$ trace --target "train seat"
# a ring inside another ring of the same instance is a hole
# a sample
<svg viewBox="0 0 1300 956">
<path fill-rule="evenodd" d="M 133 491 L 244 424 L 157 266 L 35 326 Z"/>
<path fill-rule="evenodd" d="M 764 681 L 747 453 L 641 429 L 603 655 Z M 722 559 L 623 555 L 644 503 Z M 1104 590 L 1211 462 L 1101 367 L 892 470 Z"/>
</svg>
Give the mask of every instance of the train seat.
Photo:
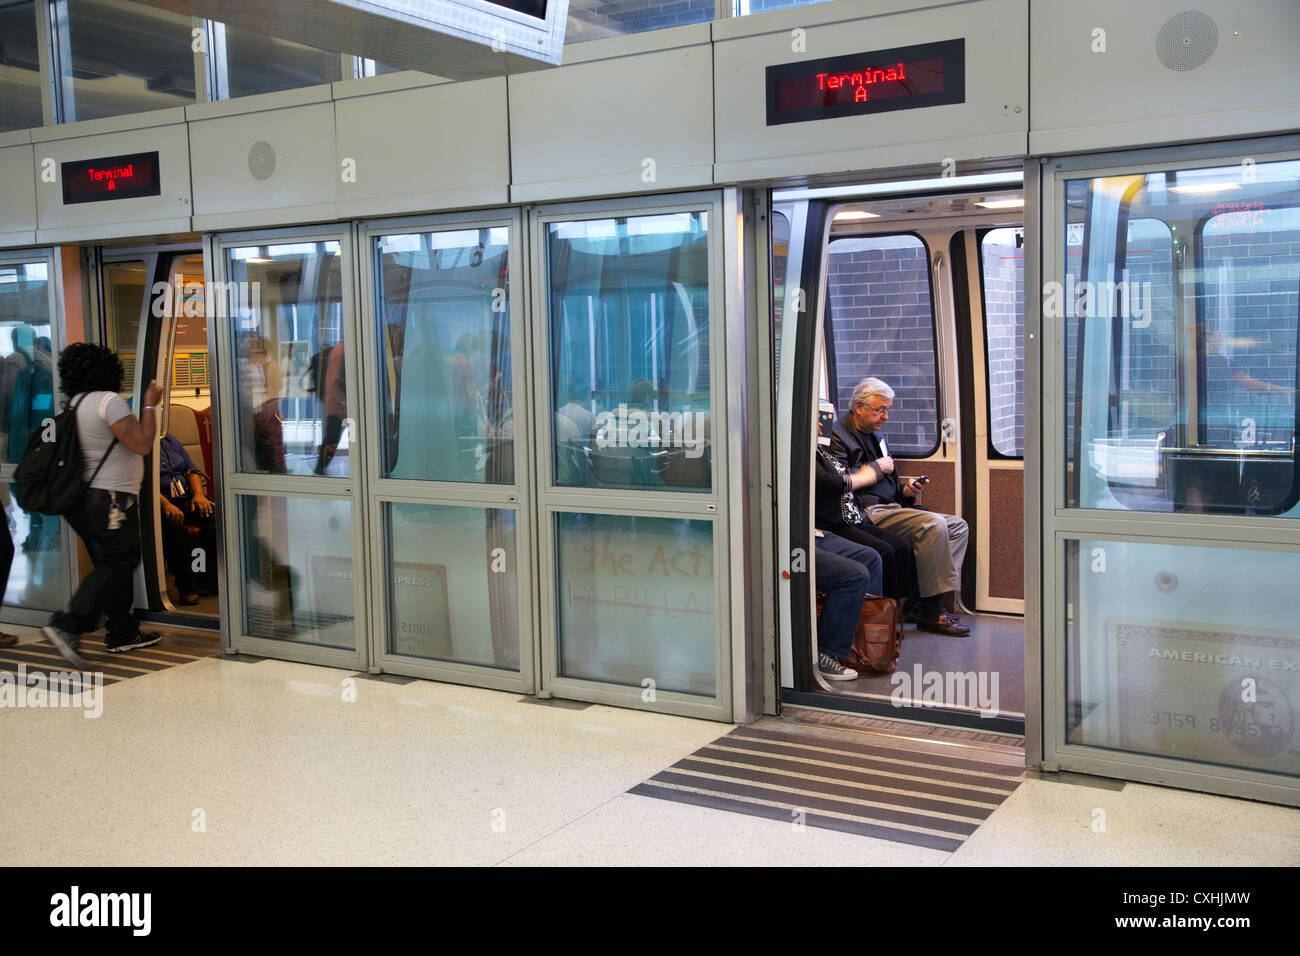
<svg viewBox="0 0 1300 956">
<path fill-rule="evenodd" d="M 210 469 L 207 465 L 203 452 L 197 415 L 192 408 L 174 403 L 169 406 L 168 419 L 168 430 L 182 445 L 195 463 L 196 467 L 203 469 L 206 474 L 210 475 Z"/>
</svg>

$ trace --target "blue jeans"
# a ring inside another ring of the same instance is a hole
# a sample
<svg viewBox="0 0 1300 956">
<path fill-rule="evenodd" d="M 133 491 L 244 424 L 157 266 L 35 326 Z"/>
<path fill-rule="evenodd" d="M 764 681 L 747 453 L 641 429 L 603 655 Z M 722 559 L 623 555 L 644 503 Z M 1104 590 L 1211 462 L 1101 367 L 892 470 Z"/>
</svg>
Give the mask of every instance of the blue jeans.
<svg viewBox="0 0 1300 956">
<path fill-rule="evenodd" d="M 821 614 L 817 625 L 819 650 L 837 659 L 843 659 L 849 656 L 864 600 L 868 594 L 879 595 L 881 591 L 883 560 L 875 550 L 827 532 L 822 538 L 815 538 L 816 555 L 815 578 L 817 591 L 826 593 Z"/>
</svg>

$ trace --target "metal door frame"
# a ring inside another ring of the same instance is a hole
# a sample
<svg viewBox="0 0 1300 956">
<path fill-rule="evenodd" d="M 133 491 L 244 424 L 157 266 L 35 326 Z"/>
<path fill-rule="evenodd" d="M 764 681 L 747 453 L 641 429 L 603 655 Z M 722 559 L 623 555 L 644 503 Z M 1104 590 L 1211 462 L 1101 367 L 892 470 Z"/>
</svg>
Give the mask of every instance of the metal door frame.
<svg viewBox="0 0 1300 956">
<path fill-rule="evenodd" d="M 1087 539 L 1275 551 L 1300 551 L 1295 542 L 1300 522 L 1293 518 L 1173 514 L 1067 507 L 1063 418 L 1066 400 L 1064 371 L 1065 341 L 1063 322 L 1045 332 L 1031 362 L 1029 342 L 1041 323 L 1041 284 L 1035 296 L 1032 327 L 1026 294 L 1026 395 L 1030 394 L 1029 370 L 1032 363 L 1039 377 L 1040 408 L 1032 435 L 1026 401 L 1026 529 L 1041 533 L 1041 596 L 1042 658 L 1042 765 L 1049 770 L 1068 770 L 1300 806 L 1300 781 L 1276 774 L 1197 761 L 1066 743 L 1064 718 L 1068 700 L 1065 646 L 1061 640 L 1067 591 L 1066 542 Z M 1064 182 L 1073 179 L 1195 168 L 1251 155 L 1257 162 L 1300 159 L 1300 136 L 1269 139 L 1107 152 L 1060 159 L 1043 158 L 1039 200 L 1041 207 L 1041 283 L 1064 276 Z M 1041 523 L 1028 511 L 1030 482 L 1041 488 Z M 1029 455 L 1032 445 L 1041 457 L 1041 473 Z M 1031 287 L 1027 252 L 1026 289 Z"/>
<path fill-rule="evenodd" d="M 364 369 L 363 380 L 367 421 L 375 423 L 366 437 L 370 571 L 374 586 L 369 619 L 372 669 L 428 679 L 530 694 L 536 689 L 536 623 L 535 600 L 537 565 L 534 556 L 535 523 L 531 477 L 532 439 L 531 429 L 515 427 L 515 480 L 513 485 L 380 477 L 380 367 L 384 349 L 378 337 L 377 269 L 372 246 L 380 236 L 401 232 L 445 232 L 500 227 L 509 229 L 506 301 L 511 303 L 510 320 L 513 403 L 516 424 L 532 422 L 528 374 L 531 360 L 527 340 L 523 214 L 516 208 L 366 221 L 360 225 L 357 264 L 361 274 L 361 316 Z M 433 660 L 388 652 L 387 549 L 384 539 L 383 505 L 387 502 L 495 508 L 515 511 L 515 551 L 508 559 L 516 563 L 519 671 L 452 660 Z"/>
<path fill-rule="evenodd" d="M 631 708 L 725 721 L 733 719 L 733 640 L 744 640 L 732 634 L 733 573 L 730 549 L 728 454 L 732 413 L 728 369 L 727 291 L 723 255 L 725 232 L 734 225 L 725 220 L 723 192 L 712 191 L 566 203 L 530 208 L 528 218 L 531 321 L 536 477 L 537 548 L 541 692 L 546 694 Z M 592 219 L 657 215 L 700 211 L 708 212 L 711 416 L 713 479 L 710 493 L 557 487 L 553 483 L 551 452 L 553 422 L 548 412 L 551 400 L 549 286 L 545 233 L 548 223 Z M 559 675 L 554 515 L 580 513 L 708 520 L 713 523 L 715 610 L 715 695 L 711 697 L 657 689 L 651 701 L 644 698 L 643 688 Z"/>
<path fill-rule="evenodd" d="M 350 398 L 362 395 L 359 369 L 360 335 L 357 302 L 357 231 L 355 223 L 340 222 L 321 226 L 250 230 L 217 234 L 210 237 L 212 281 L 227 283 L 226 256 L 231 248 L 253 245 L 285 245 L 296 241 L 312 243 L 334 240 L 340 243 L 342 329 L 345 354 L 352 356 L 346 364 L 348 411 L 362 437 L 349 436 L 350 473 L 347 479 L 315 476 L 244 473 L 237 470 L 236 420 L 237 368 L 230 317 L 209 317 L 209 343 L 217 345 L 217 359 L 210 377 L 211 389 L 229 393 L 232 400 L 214 404 L 214 419 L 219 415 L 219 426 L 214 426 L 214 459 L 222 479 L 218 533 L 225 576 L 220 578 L 223 641 L 229 651 L 338 668 L 370 669 L 370 643 L 367 637 L 370 563 L 367 507 L 368 435 L 367 401 Z M 261 495 L 272 497 L 348 501 L 351 507 L 355 645 L 351 649 L 246 635 L 238 498 Z M 217 432 L 230 440 L 217 442 Z"/>
</svg>

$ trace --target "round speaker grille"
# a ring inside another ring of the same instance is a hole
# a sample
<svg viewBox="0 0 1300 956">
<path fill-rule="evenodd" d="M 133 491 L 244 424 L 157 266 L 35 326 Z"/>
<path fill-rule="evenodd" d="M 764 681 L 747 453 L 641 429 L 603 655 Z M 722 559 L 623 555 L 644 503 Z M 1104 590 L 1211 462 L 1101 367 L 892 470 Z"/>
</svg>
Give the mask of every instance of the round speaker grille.
<svg viewBox="0 0 1300 956">
<path fill-rule="evenodd" d="M 276 164 L 276 156 L 274 148 L 265 141 L 259 141 L 252 146 L 248 155 L 248 166 L 251 173 L 257 180 L 266 180 L 273 174 Z"/>
<path fill-rule="evenodd" d="M 1204 65 L 1217 49 L 1218 33 L 1216 22 L 1208 15 L 1198 11 L 1184 11 L 1169 18 L 1161 27 L 1156 37 L 1157 55 L 1164 66 L 1173 71 L 1189 71 Z"/>
</svg>

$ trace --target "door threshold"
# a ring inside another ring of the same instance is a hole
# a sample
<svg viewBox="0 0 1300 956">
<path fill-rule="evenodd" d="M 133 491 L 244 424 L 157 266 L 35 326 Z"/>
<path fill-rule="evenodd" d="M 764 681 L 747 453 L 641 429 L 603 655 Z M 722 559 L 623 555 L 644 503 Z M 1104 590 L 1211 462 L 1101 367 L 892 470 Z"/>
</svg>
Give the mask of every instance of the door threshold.
<svg viewBox="0 0 1300 956">
<path fill-rule="evenodd" d="M 926 707 L 914 705 L 897 706 L 892 703 L 855 697 L 781 689 L 781 703 L 813 709 L 855 714 L 934 725 L 953 726 L 1006 734 L 1023 735 L 1025 731 L 1025 718 L 1000 715 L 983 717 L 976 713 L 941 707 Z"/>
</svg>

